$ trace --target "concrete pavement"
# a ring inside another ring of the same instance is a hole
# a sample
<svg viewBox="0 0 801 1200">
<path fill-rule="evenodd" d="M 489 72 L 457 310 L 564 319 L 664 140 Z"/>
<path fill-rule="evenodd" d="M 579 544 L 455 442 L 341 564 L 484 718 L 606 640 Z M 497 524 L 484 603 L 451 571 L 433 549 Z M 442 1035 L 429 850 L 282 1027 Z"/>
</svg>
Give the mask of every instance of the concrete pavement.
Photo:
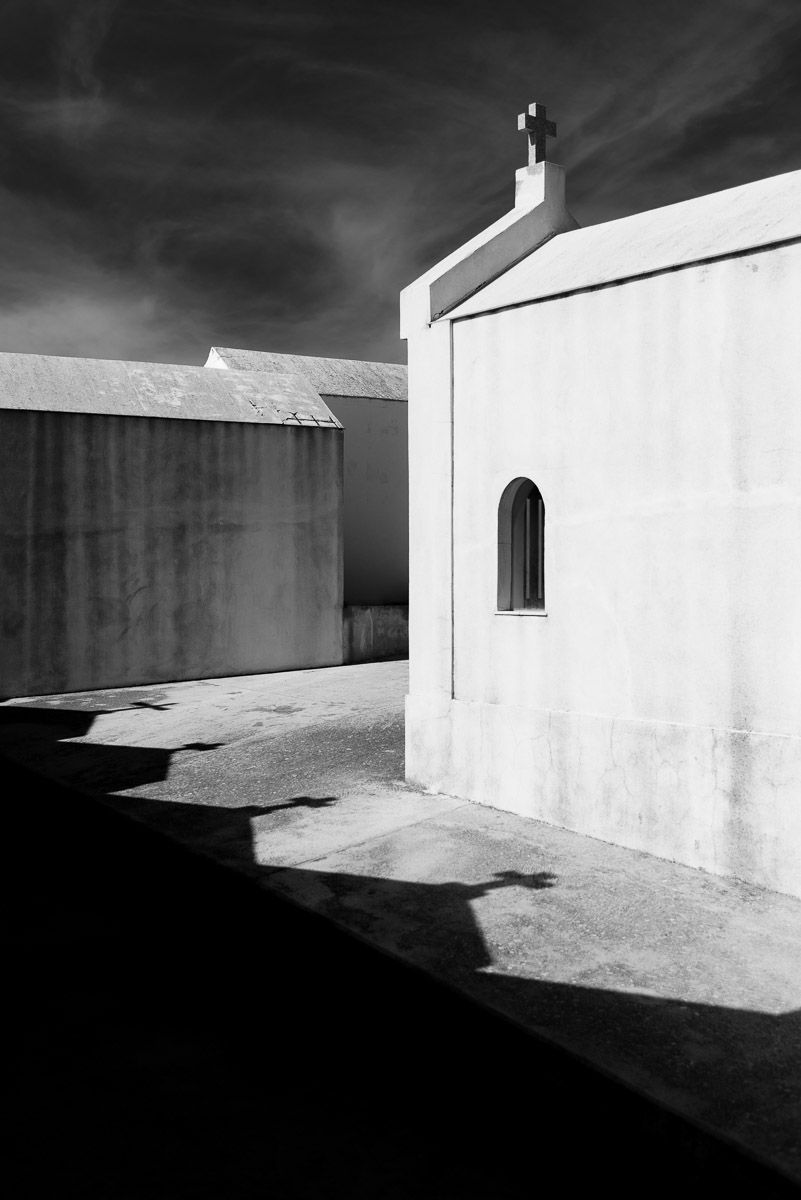
<svg viewBox="0 0 801 1200">
<path fill-rule="evenodd" d="M 435 976 L 776 1167 L 798 1183 L 801 1173 L 801 903 L 500 812 L 414 791 L 402 784 L 402 713 L 406 663 L 389 663 L 12 701 L 0 706 L 0 750 L 145 822 Z"/>
</svg>

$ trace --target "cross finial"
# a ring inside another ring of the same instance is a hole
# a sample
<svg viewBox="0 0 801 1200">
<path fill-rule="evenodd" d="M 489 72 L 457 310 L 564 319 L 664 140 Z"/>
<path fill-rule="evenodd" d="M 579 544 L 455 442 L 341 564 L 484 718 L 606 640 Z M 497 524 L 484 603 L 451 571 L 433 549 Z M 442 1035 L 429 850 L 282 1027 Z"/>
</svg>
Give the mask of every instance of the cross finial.
<svg viewBox="0 0 801 1200">
<path fill-rule="evenodd" d="M 528 112 L 518 115 L 518 130 L 527 132 L 529 141 L 529 167 L 546 159 L 546 137 L 556 137 L 556 124 L 552 121 L 546 119 L 546 106 L 535 102 L 529 105 Z"/>
</svg>

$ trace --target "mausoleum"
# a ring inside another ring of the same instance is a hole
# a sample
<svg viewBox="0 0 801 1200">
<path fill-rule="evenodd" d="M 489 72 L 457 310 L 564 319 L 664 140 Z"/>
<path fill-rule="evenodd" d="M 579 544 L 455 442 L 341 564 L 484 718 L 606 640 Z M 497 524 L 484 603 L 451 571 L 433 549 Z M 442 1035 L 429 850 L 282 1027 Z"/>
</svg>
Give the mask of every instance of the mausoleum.
<svg viewBox="0 0 801 1200">
<path fill-rule="evenodd" d="M 348 663 L 408 653 L 408 465 L 407 370 L 402 364 L 294 355 L 213 347 L 205 365 L 212 368 L 287 373 L 299 376 L 316 392 L 344 428 L 343 495 L 343 526 L 344 654 Z"/>
<path fill-rule="evenodd" d="M 0 692 L 4 697 L 324 666 L 406 653 L 407 580 L 405 366 L 334 360 L 215 351 L 223 369 L 15 354 L 0 354 Z M 354 427 L 351 437 L 319 391 L 323 382 L 330 393 L 337 379 L 358 411 L 337 395 L 337 404 Z"/>
<path fill-rule="evenodd" d="M 408 340 L 410 451 L 410 683 L 407 704 L 407 778 L 417 786 L 491 805 L 706 870 L 801 896 L 801 336 L 801 170 L 588 228 L 579 228 L 566 207 L 564 169 L 545 158 L 545 138 L 556 133 L 542 106 L 532 105 L 519 123 L 530 139 L 530 164 L 518 172 L 515 207 L 407 288 L 401 298 L 402 336 Z"/>
</svg>

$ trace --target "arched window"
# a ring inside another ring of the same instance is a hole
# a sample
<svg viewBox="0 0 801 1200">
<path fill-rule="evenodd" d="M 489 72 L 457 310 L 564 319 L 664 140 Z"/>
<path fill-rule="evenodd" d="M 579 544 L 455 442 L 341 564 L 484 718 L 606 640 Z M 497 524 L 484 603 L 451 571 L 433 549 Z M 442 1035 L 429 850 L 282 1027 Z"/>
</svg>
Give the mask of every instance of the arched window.
<svg viewBox="0 0 801 1200">
<path fill-rule="evenodd" d="M 544 548 L 545 516 L 543 499 L 536 485 L 528 478 L 518 477 L 507 485 L 500 500 L 498 514 L 498 610 L 545 610 L 544 584 Z"/>
</svg>

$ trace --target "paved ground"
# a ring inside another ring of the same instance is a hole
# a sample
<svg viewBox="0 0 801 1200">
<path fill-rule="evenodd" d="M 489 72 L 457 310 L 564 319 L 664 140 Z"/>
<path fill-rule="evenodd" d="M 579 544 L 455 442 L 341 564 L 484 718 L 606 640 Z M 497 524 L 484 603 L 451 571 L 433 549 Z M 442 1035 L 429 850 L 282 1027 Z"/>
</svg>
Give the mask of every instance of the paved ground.
<svg viewBox="0 0 801 1200">
<path fill-rule="evenodd" d="M 413 792 L 401 784 L 404 663 L 390 663 L 11 702 L 1 706 L 0 747 L 18 762 L 91 795 L 225 865 L 435 977 L 574 1055 L 739 1145 L 801 1182 L 801 903 L 481 807 Z M 496 1101 L 482 1095 L 470 1102 L 486 1114 Z"/>
</svg>

